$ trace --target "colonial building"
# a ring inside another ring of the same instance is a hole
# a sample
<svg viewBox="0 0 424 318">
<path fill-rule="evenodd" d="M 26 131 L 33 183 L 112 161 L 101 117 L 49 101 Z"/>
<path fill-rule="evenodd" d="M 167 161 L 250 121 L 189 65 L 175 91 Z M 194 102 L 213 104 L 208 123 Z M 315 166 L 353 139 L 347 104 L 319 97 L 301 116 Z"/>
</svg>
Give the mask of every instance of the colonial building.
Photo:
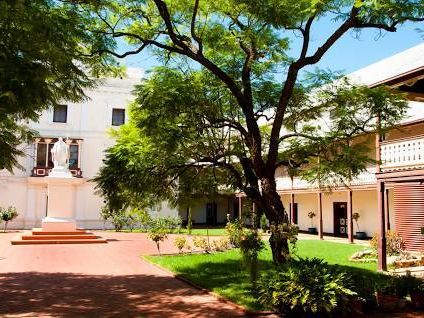
<svg viewBox="0 0 424 318">
<path fill-rule="evenodd" d="M 370 156 L 378 161 L 377 165 L 369 166 L 367 170 L 359 175 L 348 187 L 341 185 L 330 192 L 325 192 L 305 181 L 282 174 L 277 177 L 277 186 L 285 206 L 290 213 L 291 220 L 299 226 L 300 230 L 306 230 L 312 226 L 318 228 L 318 235 L 329 234 L 347 237 L 349 241 L 353 241 L 356 231 L 365 232 L 371 237 L 375 232 L 380 232 L 380 245 L 384 244 L 383 240 L 385 231 L 392 229 L 399 233 L 405 241 L 407 250 L 424 251 L 424 236 L 422 232 L 424 225 L 424 79 L 424 43 L 369 66 L 348 76 L 353 79 L 372 87 L 387 85 L 392 88 L 406 93 L 409 105 L 408 114 L 401 123 L 383 136 L 369 135 Z M 357 225 L 352 218 L 353 213 L 358 213 L 360 217 Z M 380 269 L 385 268 L 384 256 L 380 255 Z M 317 216 L 312 220 L 307 216 L 311 210 Z"/>
<path fill-rule="evenodd" d="M 22 146 L 27 155 L 18 160 L 25 170 L 16 169 L 12 175 L 6 171 L 0 171 L 0 206 L 14 205 L 17 209 L 20 216 L 11 223 L 11 227 L 18 228 L 40 227 L 42 218 L 46 216 L 47 200 L 47 188 L 42 178 L 48 175 L 53 166 L 51 155 L 51 150 L 58 137 L 63 137 L 70 147 L 69 168 L 74 176 L 82 179 L 75 190 L 75 209 L 78 226 L 97 229 L 104 224 L 98 215 L 103 204 L 103 199 L 95 194 L 95 185 L 91 180 L 97 173 L 103 158 L 105 149 L 113 144 L 113 140 L 108 136 L 108 131 L 117 128 L 128 120 L 127 104 L 134 98 L 132 92 L 135 84 L 139 83 L 143 73 L 137 69 L 128 69 L 128 77 L 121 79 L 106 79 L 96 88 L 86 92 L 89 99 L 80 103 L 66 103 L 54 109 L 43 112 L 38 122 L 30 124 L 30 127 L 38 131 L 39 135 L 32 144 Z"/>
</svg>

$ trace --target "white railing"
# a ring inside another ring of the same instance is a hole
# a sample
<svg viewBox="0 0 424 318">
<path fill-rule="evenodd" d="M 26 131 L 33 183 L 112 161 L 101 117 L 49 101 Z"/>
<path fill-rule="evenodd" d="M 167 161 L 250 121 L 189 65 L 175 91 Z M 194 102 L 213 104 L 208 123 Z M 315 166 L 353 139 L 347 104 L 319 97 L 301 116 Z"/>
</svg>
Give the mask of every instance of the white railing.
<svg viewBox="0 0 424 318">
<path fill-rule="evenodd" d="M 396 170 L 409 169 L 420 168 L 424 167 L 424 135 L 419 137 L 413 138 L 400 140 L 383 142 L 381 145 L 381 170 Z"/>
<path fill-rule="evenodd" d="M 375 167 L 368 167 L 366 171 L 361 172 L 357 177 L 350 182 L 350 185 L 355 186 L 374 184 L 376 183 L 376 178 L 375 174 L 376 170 Z M 277 190 L 288 190 L 292 189 L 292 182 L 289 176 L 278 176 L 276 178 Z M 318 187 L 318 185 L 310 183 L 305 180 L 298 178 L 294 178 L 293 183 L 293 189 L 313 189 Z M 341 183 L 337 186 L 344 187 L 346 184 Z"/>
</svg>

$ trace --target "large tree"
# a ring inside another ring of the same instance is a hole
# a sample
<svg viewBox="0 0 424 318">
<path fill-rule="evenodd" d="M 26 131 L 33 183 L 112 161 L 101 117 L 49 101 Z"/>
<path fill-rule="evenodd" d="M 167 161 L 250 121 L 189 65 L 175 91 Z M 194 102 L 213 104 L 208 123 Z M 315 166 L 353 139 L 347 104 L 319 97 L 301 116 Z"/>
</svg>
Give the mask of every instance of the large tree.
<svg viewBox="0 0 424 318">
<path fill-rule="evenodd" d="M 397 27 L 408 21 L 422 21 L 424 17 L 424 1 L 368 1 L 264 0 L 260 1 L 238 0 L 207 1 L 197 0 L 147 1 L 111 0 L 91 5 L 89 0 L 83 7 L 90 9 L 97 18 L 97 32 L 110 41 L 125 39 L 132 48 L 126 51 L 118 51 L 102 48 L 91 53 L 119 57 L 138 54 L 148 47 L 168 66 L 168 70 L 160 67 L 138 90 L 138 111 L 134 111 L 136 127 L 160 146 L 170 138 L 176 145 L 167 149 L 180 159 L 177 164 L 162 163 L 170 177 L 197 165 L 218 169 L 228 176 L 228 183 L 242 191 L 250 198 L 275 226 L 270 241 L 275 263 L 284 261 L 289 253 L 286 237 L 279 232 L 289 221 L 276 188 L 275 176 L 277 169 L 300 170 L 307 164 L 310 169 L 305 174 L 321 183 L 325 180 L 351 178 L 364 169 L 369 159 L 364 155 L 365 146 L 354 139 L 358 134 L 374 131 L 388 126 L 400 118 L 406 105 L 397 95 L 384 88 L 371 90 L 365 87 L 353 86 L 343 80 L 330 84 L 334 78 L 321 71 L 306 74 L 303 70 L 317 63 L 345 33 L 370 28 L 382 32 L 395 32 Z M 320 45 L 310 45 L 315 23 L 323 17 L 332 18 L 334 29 Z M 293 41 L 300 41 L 300 51 L 296 53 L 290 48 Z M 157 168 L 157 161 L 152 161 L 151 169 Z"/>
<path fill-rule="evenodd" d="M 86 29 L 93 23 L 89 12 L 81 11 L 80 7 L 68 1 L 38 0 L 0 0 L 0 169 L 7 169 L 12 171 L 13 167 L 18 165 L 17 156 L 24 154 L 19 146 L 25 141 L 29 140 L 36 133 L 25 127 L 25 122 L 29 120 L 37 120 L 42 111 L 68 101 L 75 102 L 85 99 L 84 89 L 92 87 L 96 84 L 95 77 L 117 70 L 112 56 L 88 56 L 87 52 L 100 48 L 110 47 L 105 38 Z"/>
</svg>

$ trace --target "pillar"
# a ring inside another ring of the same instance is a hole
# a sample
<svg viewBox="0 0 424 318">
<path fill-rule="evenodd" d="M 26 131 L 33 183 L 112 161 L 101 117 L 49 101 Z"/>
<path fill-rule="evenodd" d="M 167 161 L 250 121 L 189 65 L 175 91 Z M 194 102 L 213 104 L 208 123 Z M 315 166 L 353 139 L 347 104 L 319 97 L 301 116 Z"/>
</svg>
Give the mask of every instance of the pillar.
<svg viewBox="0 0 424 318">
<path fill-rule="evenodd" d="M 349 243 L 353 243 L 354 242 L 353 229 L 352 207 L 353 203 L 352 198 L 352 190 L 349 189 L 347 192 L 347 225 L 348 237 L 348 241 Z"/>
<path fill-rule="evenodd" d="M 318 201 L 318 214 L 319 224 L 318 228 L 319 238 L 322 239 L 323 239 L 323 221 L 322 204 L 322 193 L 320 190 L 317 195 Z"/>
<path fill-rule="evenodd" d="M 390 230 L 391 228 L 390 222 L 390 218 L 389 199 L 389 189 L 385 189 L 385 205 L 386 209 L 385 214 L 386 226 L 386 230 Z"/>
<path fill-rule="evenodd" d="M 239 204 L 238 209 L 239 207 L 239 219 L 242 220 L 242 198 L 240 195 L 238 198 Z"/>
<path fill-rule="evenodd" d="M 377 181 L 378 203 L 378 214 L 380 222 L 380 229 L 378 239 L 378 271 L 387 271 L 387 264 L 386 243 L 386 230 L 385 213 L 384 209 L 385 205 L 384 199 L 385 197 L 384 192 L 385 194 L 385 185 L 383 181 Z"/>
<path fill-rule="evenodd" d="M 294 224 L 294 194 L 292 191 L 291 196 L 290 214 L 290 222 Z"/>
</svg>

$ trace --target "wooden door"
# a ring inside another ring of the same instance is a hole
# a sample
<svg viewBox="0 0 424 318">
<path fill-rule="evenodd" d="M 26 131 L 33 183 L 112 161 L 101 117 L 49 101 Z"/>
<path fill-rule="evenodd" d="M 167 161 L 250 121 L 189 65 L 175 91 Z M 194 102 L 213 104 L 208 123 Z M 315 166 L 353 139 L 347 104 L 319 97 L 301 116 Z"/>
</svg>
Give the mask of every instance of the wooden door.
<svg viewBox="0 0 424 318">
<path fill-rule="evenodd" d="M 334 235 L 337 236 L 347 236 L 347 202 L 335 202 L 333 203 L 334 223 Z"/>
<path fill-rule="evenodd" d="M 217 204 L 214 202 L 210 203 L 207 203 L 206 208 L 206 223 L 209 225 L 216 225 L 217 221 Z"/>
</svg>

